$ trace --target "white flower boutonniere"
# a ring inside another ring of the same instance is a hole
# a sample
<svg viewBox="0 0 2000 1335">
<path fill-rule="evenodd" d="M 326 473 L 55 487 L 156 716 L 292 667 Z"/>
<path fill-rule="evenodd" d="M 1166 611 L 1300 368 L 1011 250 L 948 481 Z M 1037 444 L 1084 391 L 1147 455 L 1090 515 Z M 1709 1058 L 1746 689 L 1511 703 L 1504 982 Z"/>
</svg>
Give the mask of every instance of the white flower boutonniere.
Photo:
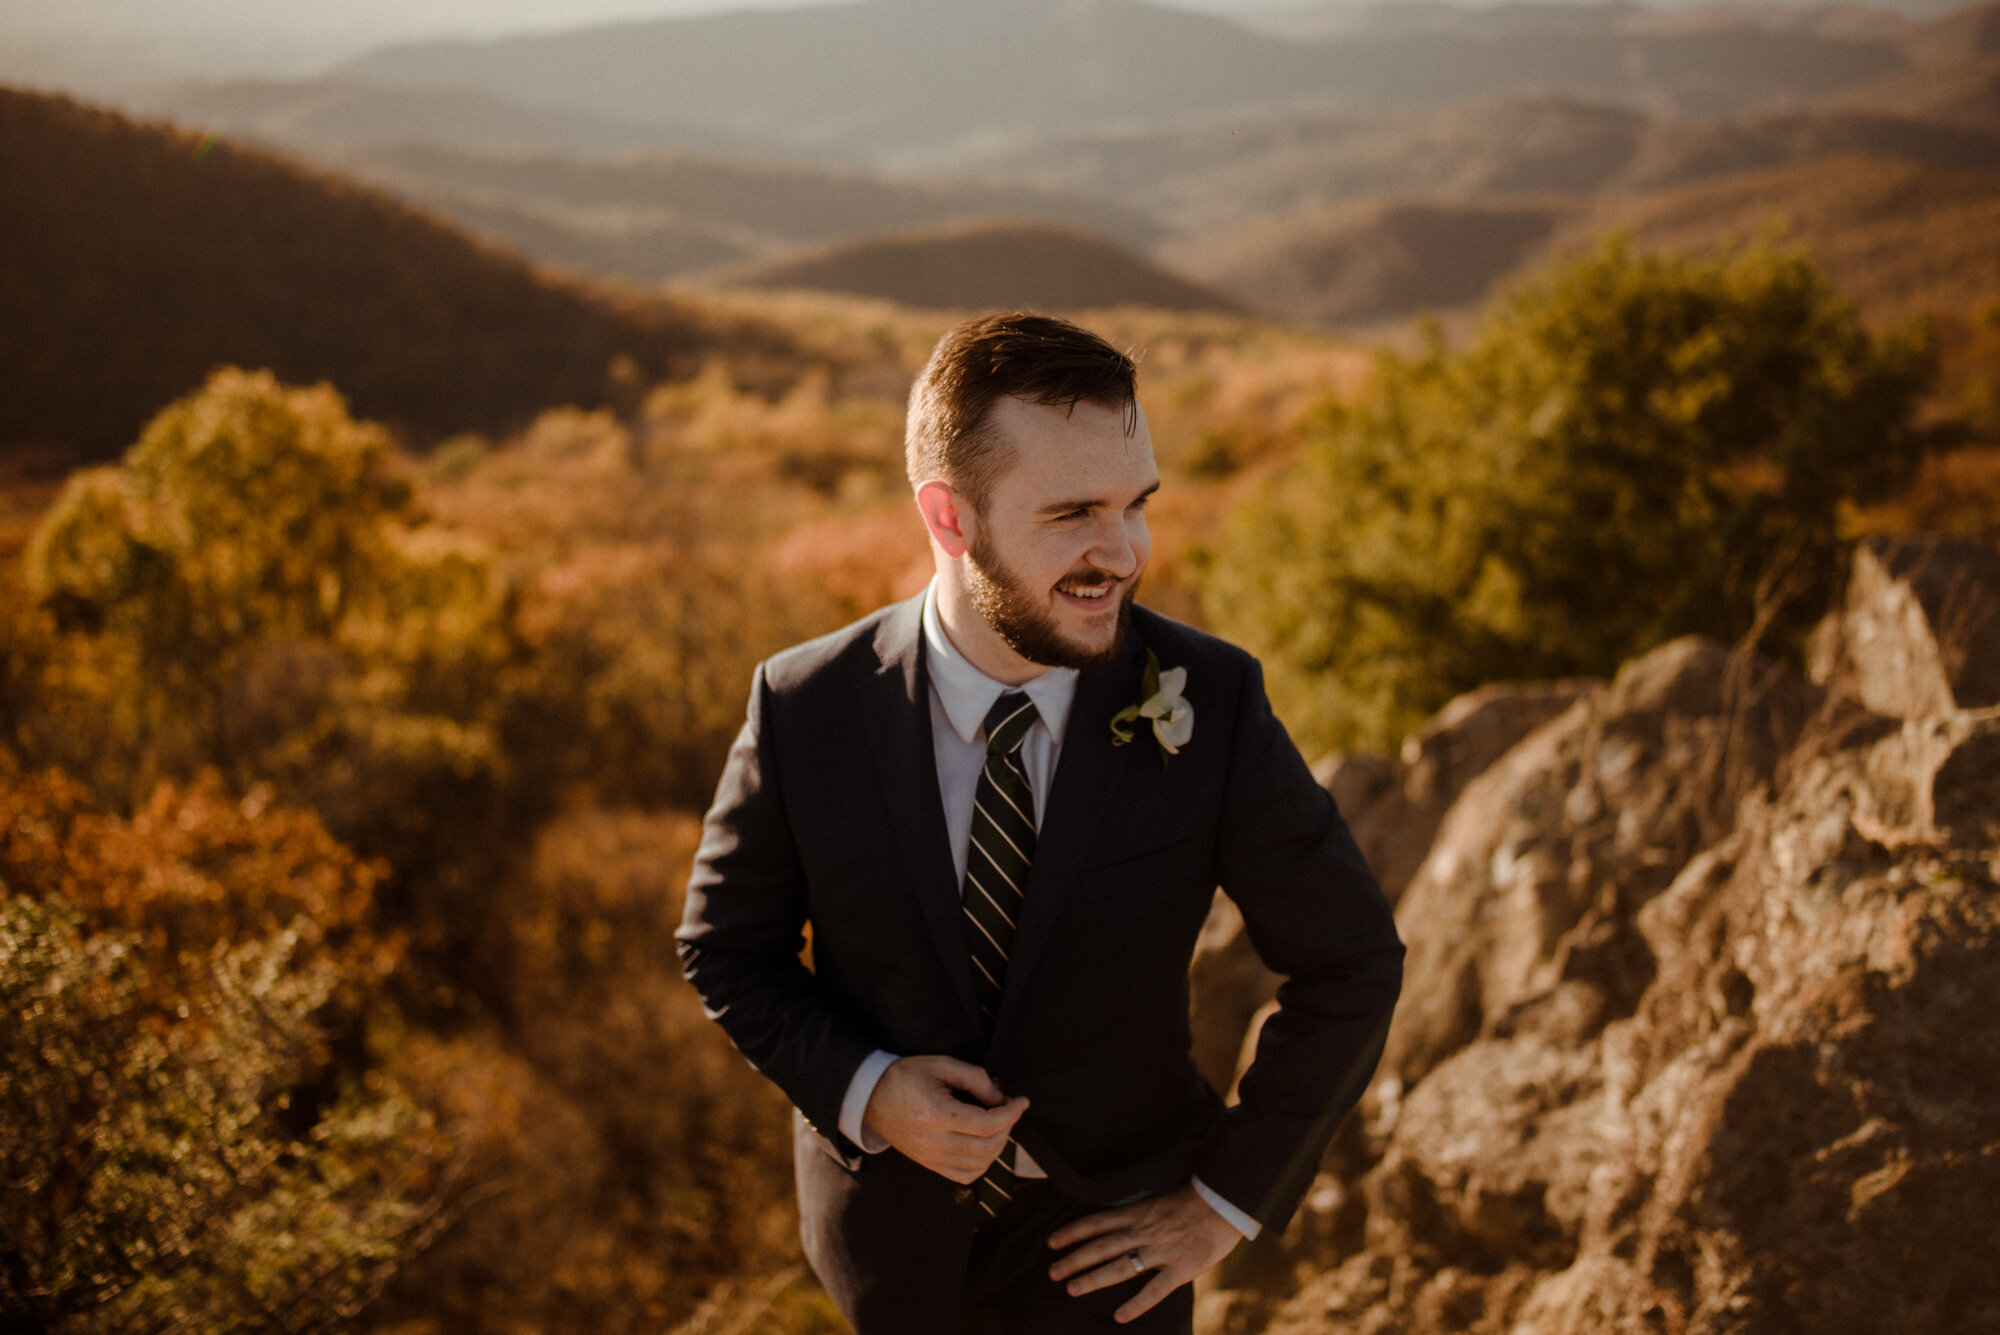
<svg viewBox="0 0 2000 1335">
<path fill-rule="evenodd" d="M 1194 724 L 1194 711 L 1183 695 L 1187 674 L 1185 666 L 1162 670 L 1155 653 L 1148 649 L 1140 701 L 1123 709 L 1110 722 L 1114 745 L 1123 745 L 1133 739 L 1132 721 L 1143 718 L 1151 720 L 1154 737 L 1160 749 L 1162 766 L 1191 740 Z"/>
</svg>

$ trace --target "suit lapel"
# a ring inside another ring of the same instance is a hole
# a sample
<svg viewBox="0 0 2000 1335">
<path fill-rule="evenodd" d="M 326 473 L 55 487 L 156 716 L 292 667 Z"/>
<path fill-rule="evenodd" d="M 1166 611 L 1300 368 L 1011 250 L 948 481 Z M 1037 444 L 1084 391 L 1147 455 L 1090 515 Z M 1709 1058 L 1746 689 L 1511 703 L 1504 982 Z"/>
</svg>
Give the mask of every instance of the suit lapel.
<svg viewBox="0 0 2000 1335">
<path fill-rule="evenodd" d="M 1025 889 L 1020 921 L 1011 949 L 994 1031 L 996 1040 L 1003 1032 L 1102 824 L 1106 812 L 1133 754 L 1146 749 L 1139 745 L 1114 746 L 1109 724 L 1112 716 L 1138 698 L 1141 676 L 1138 665 L 1142 650 L 1136 628 L 1129 635 L 1124 652 L 1112 664 L 1080 675 Z"/>
<path fill-rule="evenodd" d="M 870 696 L 863 711 L 872 755 L 914 892 L 952 984 L 975 1028 L 982 1027 L 954 864 L 939 789 L 931 729 L 928 676 L 922 651 L 921 612 L 924 597 L 920 595 L 896 607 L 878 628 L 875 645 L 881 665 L 868 685 Z"/>
</svg>

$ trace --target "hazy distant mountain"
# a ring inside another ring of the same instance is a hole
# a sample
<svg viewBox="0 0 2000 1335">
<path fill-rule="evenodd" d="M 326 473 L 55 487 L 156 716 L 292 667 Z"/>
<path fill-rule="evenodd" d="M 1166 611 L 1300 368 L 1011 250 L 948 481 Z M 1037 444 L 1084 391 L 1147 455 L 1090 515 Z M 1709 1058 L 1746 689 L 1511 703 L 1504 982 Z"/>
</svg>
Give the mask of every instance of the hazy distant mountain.
<svg viewBox="0 0 2000 1335">
<path fill-rule="evenodd" d="M 713 283 L 733 287 L 822 290 L 886 299 L 920 307 L 954 309 L 1023 308 L 1061 310 L 1139 305 L 1171 310 L 1240 312 L 1238 303 L 1099 237 L 1064 229 L 1032 224 L 996 222 L 966 224 L 841 243 L 777 262 L 713 275 Z"/>
<path fill-rule="evenodd" d="M 968 163 L 990 177 L 1025 180 L 1047 189 L 1098 189 L 1143 208 L 1174 229 L 1195 234 L 1378 196 L 1470 199 L 1553 193 L 1575 195 L 1676 184 L 1733 172 L 1849 153 L 1869 153 L 1947 167 L 2000 166 L 2000 132 L 1859 111 L 1797 112 L 1711 120 L 1655 120 L 1626 109 L 1542 95 L 1367 117 L 1277 114 L 1223 126 L 1073 137 Z"/>
<path fill-rule="evenodd" d="M 347 64 L 339 74 L 377 83 L 478 89 L 605 116 L 708 124 L 795 149 L 854 155 L 936 147 L 987 136 L 1042 133 L 1078 123 L 1155 120 L 1310 93 L 1321 81 L 1315 53 L 1214 17 L 1128 0 L 862 0 L 858 3 L 795 10 L 747 11 L 596 27 L 575 32 L 478 43 L 438 43 L 390 48 Z"/>
<path fill-rule="evenodd" d="M 320 152 L 416 140 L 480 147 L 597 152 L 672 147 L 731 153 L 752 147 L 715 129 L 628 120 L 573 110 L 532 105 L 494 93 L 462 88 L 383 86 L 338 79 L 250 80 L 208 84 L 179 84 L 153 89 L 128 99 L 147 114 L 164 116 L 187 126 L 299 150 Z"/>
<path fill-rule="evenodd" d="M 1324 41 L 1295 41 L 1256 33 L 1232 21 L 1132 0 L 861 0 L 803 10 L 742 12 L 606 26 L 553 35 L 389 48 L 347 64 L 340 76 L 381 84 L 468 89 L 618 119 L 707 125 L 790 149 L 859 157 L 934 154 L 1090 127 L 1186 123 L 1222 113 L 1306 101 L 1353 110 L 1438 103 L 1532 89 L 1686 114 L 1721 114 L 1794 103 L 1892 73 L 1909 62 L 1894 42 L 1770 24 L 1750 9 L 1708 11 L 1671 22 L 1629 4 L 1508 5 L 1479 9 L 1423 7 L 1424 23 L 1399 24 L 1385 5 L 1380 26 Z"/>
<path fill-rule="evenodd" d="M 1525 98 L 1372 118 L 1269 118 L 1234 134 L 1222 130 L 1076 141 L 987 166 L 1037 167 L 1036 189 L 656 154 L 612 159 L 476 153 L 413 145 L 349 155 L 347 166 L 482 234 L 580 272 L 649 282 L 757 259 L 784 266 L 788 248 L 974 216 L 1038 217 L 1107 234 L 1141 249 L 1176 231 L 1154 254 L 1259 310 L 1306 322 L 1343 324 L 1471 301 L 1590 201 L 1861 153 L 1946 169 L 2000 168 L 2000 133 L 1857 111 L 1802 112 L 1708 121 L 1654 121 L 1630 111 L 1550 98 Z M 1081 194 L 1086 185 L 1109 191 L 1114 205 Z"/>
<path fill-rule="evenodd" d="M 1315 40 L 1369 32 L 1418 30 L 1453 23 L 1468 9 L 1488 7 L 1475 0 L 1393 0 L 1389 3 L 1362 3 L 1355 0 L 1323 0 L 1313 3 L 1243 7 L 1234 16 L 1253 30 L 1296 40 Z M 1930 19 L 1962 9 L 1965 0 L 1869 0 L 1865 9 L 1844 5 L 1799 4 L 1784 0 L 1745 4 L 1738 0 L 1738 11 L 1758 15 L 1766 24 L 1832 33 L 1854 26 L 1854 16 L 1878 15 L 1893 19 Z M 1702 11 L 1713 7 L 1713 0 L 1645 0 L 1643 8 L 1669 23 L 1681 21 L 1691 10 L 1700 21 Z M 1548 0 L 1557 7 L 1577 0 Z"/>
<path fill-rule="evenodd" d="M 1600 188 L 1632 162 L 1654 123 L 1636 111 L 1556 97 L 1530 96 L 1372 115 L 1278 113 L 1207 126 L 1079 135 L 969 160 L 967 166 L 991 177 L 1028 181 L 1046 188 L 1096 188 L 1147 210 L 1178 231 L 1192 234 L 1377 195 L 1466 197 L 1527 192 L 1589 192 Z"/>
<path fill-rule="evenodd" d="M 971 218 L 1012 217 L 1087 229 L 1140 248 L 1153 244 L 1163 230 L 1135 209 L 1067 192 L 950 178 L 895 178 L 852 170 L 669 154 L 591 157 L 473 152 L 432 145 L 404 145 L 350 153 L 337 160 L 343 167 L 532 256 L 598 275 L 650 282 L 721 263 L 770 259 L 795 246 Z"/>
<path fill-rule="evenodd" d="M 737 7 L 772 0 L 280 0 L 0 0 L 0 80 L 122 102 L 135 91 L 168 82 L 305 77 L 388 43 L 550 30 L 628 18 L 638 11 L 653 16 Z M 814 3 L 819 0 L 775 0 L 784 4 Z"/>
<path fill-rule="evenodd" d="M 622 210 L 593 212 L 559 208 L 533 200 L 437 192 L 408 195 L 430 212 L 475 236 L 510 247 L 539 264 L 606 281 L 651 286 L 683 274 L 743 261 L 746 255 L 765 253 L 709 226 L 633 214 Z"/>
</svg>

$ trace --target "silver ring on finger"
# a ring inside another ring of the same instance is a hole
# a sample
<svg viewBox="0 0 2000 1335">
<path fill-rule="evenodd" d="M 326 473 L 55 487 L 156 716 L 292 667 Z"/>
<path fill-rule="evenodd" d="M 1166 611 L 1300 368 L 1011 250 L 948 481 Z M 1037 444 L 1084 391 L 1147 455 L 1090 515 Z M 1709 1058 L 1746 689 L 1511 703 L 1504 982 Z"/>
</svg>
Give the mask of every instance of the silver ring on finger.
<svg viewBox="0 0 2000 1335">
<path fill-rule="evenodd" d="M 1138 1250 L 1135 1249 L 1127 1253 L 1126 1258 L 1132 1266 L 1135 1275 L 1143 1273 L 1148 1268 L 1142 1260 Z"/>
</svg>

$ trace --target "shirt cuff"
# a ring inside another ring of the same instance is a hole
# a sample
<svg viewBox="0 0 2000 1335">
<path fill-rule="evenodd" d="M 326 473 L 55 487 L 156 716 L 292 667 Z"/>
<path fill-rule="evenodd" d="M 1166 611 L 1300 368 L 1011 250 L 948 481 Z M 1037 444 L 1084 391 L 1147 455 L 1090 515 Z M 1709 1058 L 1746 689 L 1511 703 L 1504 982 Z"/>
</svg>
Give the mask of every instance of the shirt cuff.
<svg viewBox="0 0 2000 1335">
<path fill-rule="evenodd" d="M 1197 1177 L 1190 1178 L 1190 1184 L 1197 1195 L 1248 1240 L 1255 1240 L 1261 1231 L 1261 1225 L 1255 1220 L 1217 1194 Z"/>
<path fill-rule="evenodd" d="M 885 1072 L 898 1058 L 893 1054 L 878 1049 L 869 1055 L 857 1069 L 851 1080 L 841 1106 L 838 1129 L 849 1140 L 871 1155 L 888 1149 L 888 1142 L 865 1124 L 864 1117 L 872 1092 Z"/>
</svg>

